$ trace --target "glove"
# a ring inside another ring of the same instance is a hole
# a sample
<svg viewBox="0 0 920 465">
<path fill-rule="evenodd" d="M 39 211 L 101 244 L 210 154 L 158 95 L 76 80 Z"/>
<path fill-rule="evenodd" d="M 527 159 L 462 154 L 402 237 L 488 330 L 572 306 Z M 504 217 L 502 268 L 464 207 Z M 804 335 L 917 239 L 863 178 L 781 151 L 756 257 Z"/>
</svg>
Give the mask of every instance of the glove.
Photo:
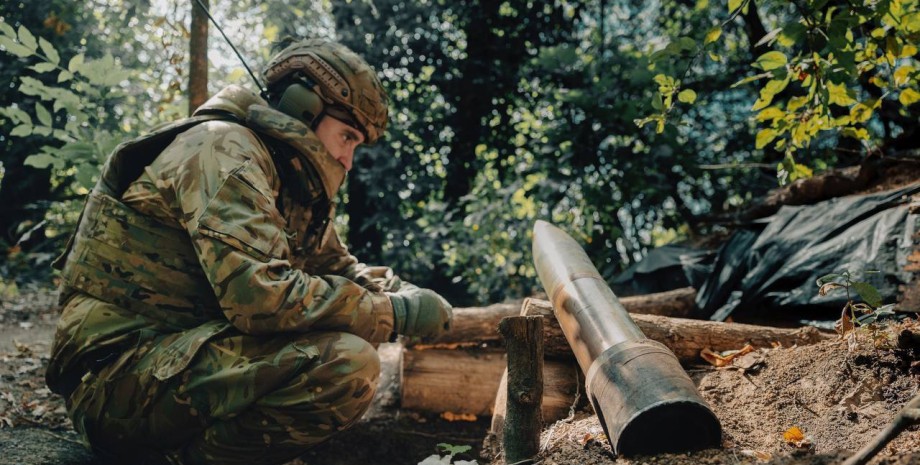
<svg viewBox="0 0 920 465">
<path fill-rule="evenodd" d="M 413 287 L 397 293 L 387 293 L 393 306 L 394 318 L 394 329 L 396 333 L 407 336 L 413 336 L 425 338 L 435 337 L 444 331 L 449 330 L 452 317 L 452 306 L 443 298 L 432 290 Z"/>
</svg>

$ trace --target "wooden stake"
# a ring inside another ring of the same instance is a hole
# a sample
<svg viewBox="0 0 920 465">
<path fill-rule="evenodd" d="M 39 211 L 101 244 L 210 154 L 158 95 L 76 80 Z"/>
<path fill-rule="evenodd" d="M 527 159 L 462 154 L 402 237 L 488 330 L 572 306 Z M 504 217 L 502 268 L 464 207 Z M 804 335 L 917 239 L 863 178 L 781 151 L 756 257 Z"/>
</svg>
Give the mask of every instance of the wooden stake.
<svg viewBox="0 0 920 465">
<path fill-rule="evenodd" d="M 499 330 L 505 342 L 508 358 L 507 406 L 503 435 L 503 446 L 506 463 L 525 463 L 539 452 L 539 439 L 543 424 L 541 409 L 543 390 L 543 318 L 538 316 L 506 317 L 499 324 Z"/>
</svg>

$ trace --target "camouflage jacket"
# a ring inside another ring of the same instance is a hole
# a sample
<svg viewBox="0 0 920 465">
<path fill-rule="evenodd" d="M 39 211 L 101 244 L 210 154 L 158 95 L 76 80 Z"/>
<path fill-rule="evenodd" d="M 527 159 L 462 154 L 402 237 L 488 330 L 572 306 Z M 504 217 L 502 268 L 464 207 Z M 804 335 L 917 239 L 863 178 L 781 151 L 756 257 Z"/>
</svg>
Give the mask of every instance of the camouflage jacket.
<svg viewBox="0 0 920 465">
<path fill-rule="evenodd" d="M 205 341 L 232 326 L 246 334 L 268 335 L 273 333 L 330 330 L 350 332 L 374 343 L 388 339 L 394 326 L 390 299 L 353 281 L 363 265 L 346 252 L 332 226 L 332 200 L 346 173 L 306 125 L 273 109 L 253 93 L 232 85 L 207 102 L 192 118 L 175 123 L 117 148 L 105 165 L 99 182 L 90 195 L 71 244 L 61 261 L 63 311 L 54 343 L 48 375 L 49 387 L 90 358 L 99 359 L 101 353 L 130 350 L 149 339 L 165 340 L 173 360 L 157 369 L 157 378 L 165 379 L 182 370 Z M 68 305 L 68 298 L 80 292 L 112 306 Z"/>
</svg>

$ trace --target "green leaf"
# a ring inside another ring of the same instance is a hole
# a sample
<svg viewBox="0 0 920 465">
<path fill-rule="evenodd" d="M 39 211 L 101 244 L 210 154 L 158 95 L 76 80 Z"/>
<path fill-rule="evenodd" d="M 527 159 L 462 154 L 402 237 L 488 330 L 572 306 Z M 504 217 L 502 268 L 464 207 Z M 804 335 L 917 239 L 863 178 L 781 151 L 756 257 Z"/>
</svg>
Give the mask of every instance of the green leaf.
<svg viewBox="0 0 920 465">
<path fill-rule="evenodd" d="M 28 57 L 32 55 L 32 51 L 26 47 L 20 44 L 5 36 L 0 36 L 0 46 L 3 46 L 7 52 L 12 54 L 18 57 L 23 58 Z"/>
<path fill-rule="evenodd" d="M 776 130 L 768 128 L 759 131 L 756 136 L 756 148 L 761 149 L 771 142 L 776 138 L 778 134 Z"/>
<path fill-rule="evenodd" d="M 728 0 L 728 10 L 730 14 L 733 13 L 740 8 L 743 3 L 743 0 Z"/>
<path fill-rule="evenodd" d="M 16 38 L 16 33 L 14 29 L 10 24 L 5 21 L 0 21 L 0 33 L 7 37 L 12 38 Z"/>
<path fill-rule="evenodd" d="M 39 169 L 45 169 L 52 165 L 56 167 L 60 162 L 51 155 L 46 153 L 41 153 L 28 156 L 24 161 L 24 165 L 33 167 Z"/>
<path fill-rule="evenodd" d="M 21 137 L 25 137 L 31 135 L 33 126 L 30 124 L 22 124 L 15 127 L 10 133 L 11 136 Z"/>
<path fill-rule="evenodd" d="M 907 65 L 903 65 L 896 70 L 893 74 L 894 79 L 896 85 L 901 86 L 906 85 L 909 81 L 910 76 L 915 70 L 913 66 Z"/>
<path fill-rule="evenodd" d="M 655 110 L 659 110 L 660 111 L 664 109 L 664 104 L 662 98 L 660 94 L 656 94 L 652 99 L 652 106 Z"/>
<path fill-rule="evenodd" d="M 717 41 L 720 37 L 722 33 L 722 29 L 721 26 L 716 26 L 708 31 L 705 37 L 704 42 L 704 46 Z"/>
<path fill-rule="evenodd" d="M 39 63 L 29 67 L 39 73 L 43 73 L 57 69 L 54 64 L 46 62 L 42 62 L 44 63 Z"/>
<path fill-rule="evenodd" d="M 46 126 L 52 126 L 53 119 L 51 114 L 44 106 L 37 102 L 36 101 L 35 107 L 36 115 L 40 123 Z"/>
<path fill-rule="evenodd" d="M 690 89 L 686 89 L 681 91 L 678 95 L 678 101 L 685 103 L 692 104 L 696 101 L 697 96 L 696 92 Z"/>
<path fill-rule="evenodd" d="M 911 88 L 907 88 L 902 91 L 899 97 L 899 101 L 903 106 L 908 106 L 920 101 L 920 93 L 915 90 Z"/>
<path fill-rule="evenodd" d="M 827 87 L 829 99 L 829 103 L 847 107 L 856 103 L 855 94 L 853 91 L 843 84 L 836 84 L 832 82 L 828 82 Z"/>
<path fill-rule="evenodd" d="M 881 100 L 871 99 L 865 102 L 861 102 L 856 104 L 850 108 L 850 118 L 853 123 L 862 123 L 868 121 L 872 116 L 876 107 Z"/>
<path fill-rule="evenodd" d="M 471 450 L 471 446 L 463 445 L 453 445 L 446 443 L 440 443 L 436 446 L 443 450 L 447 454 L 451 456 L 466 452 Z"/>
<path fill-rule="evenodd" d="M 689 37 L 682 37 L 678 39 L 678 43 L 681 49 L 691 51 L 696 50 L 697 44 L 695 40 Z"/>
<path fill-rule="evenodd" d="M 840 279 L 844 277 L 844 275 L 839 273 L 832 273 L 819 277 L 816 281 L 816 285 L 819 287 L 827 283 L 834 282 L 840 283 Z"/>
<path fill-rule="evenodd" d="M 5 108 L 0 108 L 0 114 L 6 115 L 9 119 L 15 123 L 25 124 L 32 125 L 32 120 L 30 115 L 18 107 L 14 107 L 10 106 Z"/>
<path fill-rule="evenodd" d="M 76 173 L 75 178 L 79 185 L 87 189 L 91 189 L 94 185 L 94 176 L 98 173 L 95 167 L 87 163 L 83 163 L 76 166 Z"/>
<path fill-rule="evenodd" d="M 782 52 L 776 51 L 770 51 L 760 56 L 760 57 L 751 65 L 767 71 L 783 67 L 787 64 L 788 61 L 786 56 Z"/>
<path fill-rule="evenodd" d="M 859 128 L 847 127 L 842 129 L 841 136 L 848 137 L 860 140 L 869 140 L 870 136 L 866 128 Z"/>
<path fill-rule="evenodd" d="M 786 113 L 777 106 L 771 106 L 760 111 L 756 117 L 757 121 L 763 122 L 769 120 L 773 120 L 780 119 L 786 116 Z"/>
<path fill-rule="evenodd" d="M 772 73 L 764 73 L 744 78 L 731 85 L 730 87 L 733 88 L 758 80 L 772 76 Z"/>
<path fill-rule="evenodd" d="M 34 36 L 28 29 L 21 25 L 18 30 L 19 34 L 18 37 L 21 44 L 29 49 L 34 53 L 37 49 L 38 45 Z"/>
<path fill-rule="evenodd" d="M 71 72 L 64 70 L 59 73 L 57 80 L 58 83 L 62 83 L 68 81 L 73 78 L 73 74 Z"/>
<path fill-rule="evenodd" d="M 876 287 L 866 282 L 855 281 L 851 283 L 853 288 L 866 303 L 873 307 L 878 307 L 882 305 L 882 297 Z"/>
<path fill-rule="evenodd" d="M 783 47 L 792 47 L 797 44 L 802 42 L 805 35 L 806 29 L 804 25 L 795 21 L 794 23 L 790 23 L 784 26 L 781 33 L 777 38 L 777 43 Z"/>
<path fill-rule="evenodd" d="M 85 55 L 82 53 L 75 55 L 69 60 L 68 67 L 68 71 L 72 73 L 76 73 L 84 63 Z"/>
<path fill-rule="evenodd" d="M 43 52 L 50 62 L 57 66 L 60 62 L 60 57 L 57 51 L 52 44 L 42 37 L 39 37 L 39 44 Z"/>
</svg>

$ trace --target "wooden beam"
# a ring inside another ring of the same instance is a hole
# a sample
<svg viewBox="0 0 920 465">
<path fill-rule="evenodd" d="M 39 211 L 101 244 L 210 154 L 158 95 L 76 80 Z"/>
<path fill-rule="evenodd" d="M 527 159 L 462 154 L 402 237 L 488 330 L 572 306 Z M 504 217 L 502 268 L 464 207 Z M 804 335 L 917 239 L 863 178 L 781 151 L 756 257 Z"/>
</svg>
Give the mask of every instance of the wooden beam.
<svg viewBox="0 0 920 465">
<path fill-rule="evenodd" d="M 448 412 L 481 416 L 491 416 L 495 398 L 506 364 L 504 351 L 499 349 L 456 350 L 443 349 L 406 350 L 403 354 L 401 407 L 405 409 L 439 413 Z M 546 360 L 544 366 L 544 385 L 542 412 L 545 421 L 550 422 L 565 418 L 580 386 L 580 372 L 573 360 L 569 362 Z"/>
<path fill-rule="evenodd" d="M 480 344 L 500 345 L 501 340 L 497 332 L 498 323 L 505 317 L 520 315 L 522 307 L 520 300 L 515 302 L 498 304 L 485 307 L 454 308 L 451 330 L 424 343 L 432 345 L 466 344 L 473 346 Z M 696 293 L 695 289 L 689 287 L 666 292 L 623 298 L 619 300 L 630 313 L 662 315 L 669 316 L 688 316 L 693 309 Z M 410 342 L 407 346 L 418 345 Z"/>
</svg>

